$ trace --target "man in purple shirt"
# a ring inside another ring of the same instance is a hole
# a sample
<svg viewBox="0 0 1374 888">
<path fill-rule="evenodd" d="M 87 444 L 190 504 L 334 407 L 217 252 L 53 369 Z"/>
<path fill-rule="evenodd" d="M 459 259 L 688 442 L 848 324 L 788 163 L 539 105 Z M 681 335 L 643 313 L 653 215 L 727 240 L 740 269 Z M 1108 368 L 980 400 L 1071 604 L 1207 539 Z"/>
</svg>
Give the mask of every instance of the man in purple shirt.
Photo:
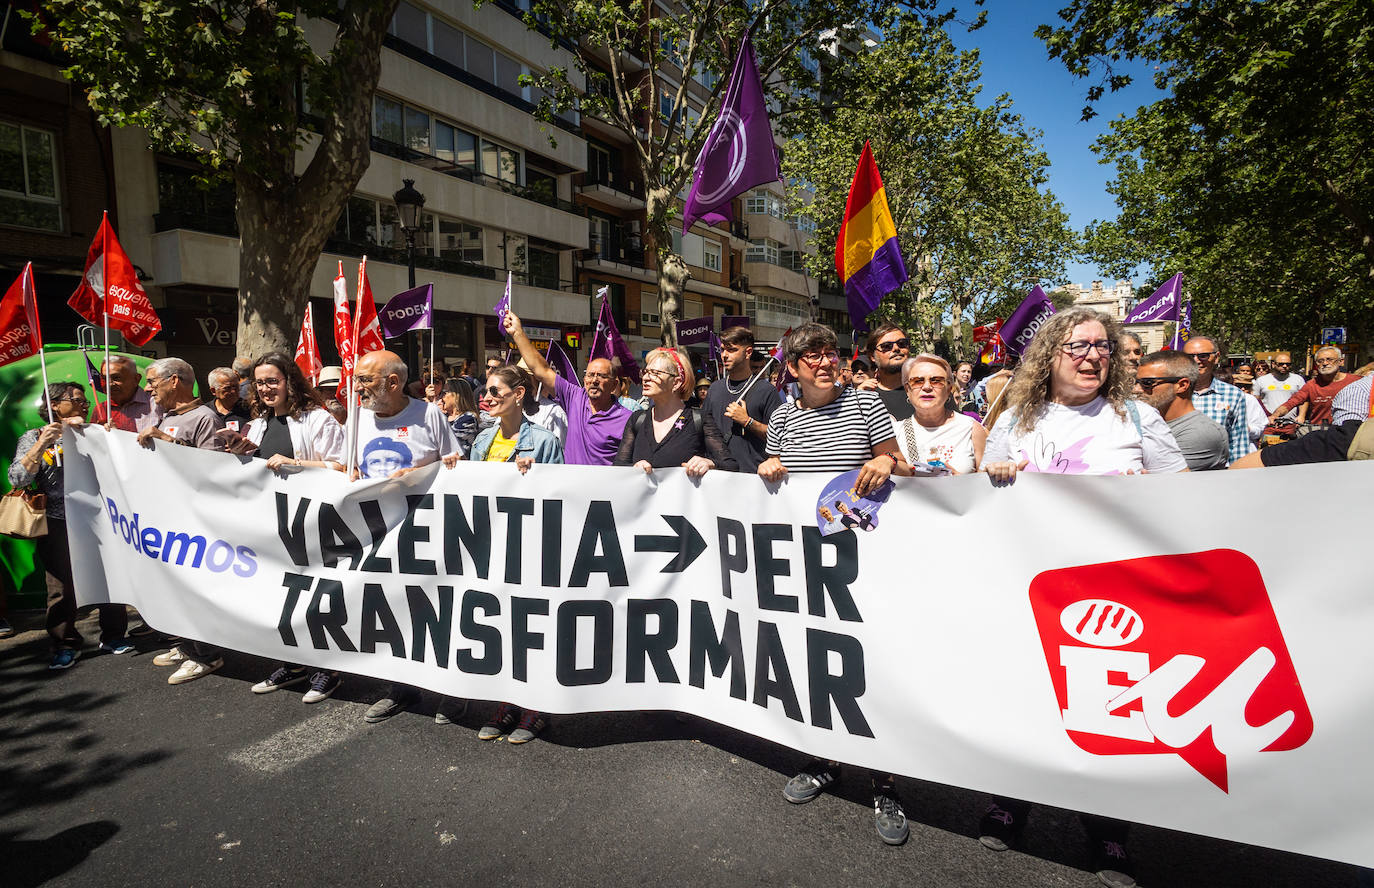
<svg viewBox="0 0 1374 888">
<path fill-rule="evenodd" d="M 505 316 L 505 330 L 515 344 L 531 374 L 566 412 L 568 420 L 567 437 L 564 448 L 564 463 L 576 465 L 611 465 L 618 450 L 630 412 L 616 400 L 613 382 L 613 369 L 610 360 L 600 358 L 590 361 L 583 376 L 583 387 L 578 387 L 558 375 L 533 345 L 525 333 L 519 318 L 508 310 Z"/>
</svg>

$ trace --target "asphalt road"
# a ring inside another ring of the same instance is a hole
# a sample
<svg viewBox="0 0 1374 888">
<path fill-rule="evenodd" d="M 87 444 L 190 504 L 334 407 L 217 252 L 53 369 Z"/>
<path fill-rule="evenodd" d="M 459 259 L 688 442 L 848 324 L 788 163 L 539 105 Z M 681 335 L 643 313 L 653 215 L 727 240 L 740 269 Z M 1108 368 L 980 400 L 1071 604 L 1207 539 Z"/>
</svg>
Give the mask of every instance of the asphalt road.
<svg viewBox="0 0 1374 888">
<path fill-rule="evenodd" d="M 1035 808 L 1022 850 L 997 854 L 980 847 L 974 834 L 986 796 L 910 779 L 897 783 L 913 827 L 905 846 L 885 847 L 874 832 L 867 774 L 854 770 L 838 789 L 805 806 L 788 805 L 781 786 L 802 761 L 796 754 L 712 723 L 661 713 L 558 716 L 538 741 L 523 746 L 477 742 L 475 733 L 494 706 L 478 702 L 453 726 L 433 723 L 434 698 L 382 725 L 365 725 L 361 714 L 383 687 L 374 681 L 350 678 L 332 700 L 306 707 L 294 689 L 257 697 L 248 688 L 268 671 L 263 660 L 231 655 L 220 672 L 180 687 L 165 684 L 171 669 L 152 666 L 155 641 L 124 657 L 97 654 L 92 643 L 73 669 L 50 673 L 40 613 L 11 616 L 26 632 L 0 643 L 0 886 L 289 886 L 541 885 L 1095 886 L 1080 825 L 1072 812 Z M 1355 886 L 1355 870 L 1345 865 L 1149 827 L 1135 827 L 1130 846 L 1145 886 Z M 89 639 L 97 636 L 90 619 L 81 624 Z"/>
</svg>

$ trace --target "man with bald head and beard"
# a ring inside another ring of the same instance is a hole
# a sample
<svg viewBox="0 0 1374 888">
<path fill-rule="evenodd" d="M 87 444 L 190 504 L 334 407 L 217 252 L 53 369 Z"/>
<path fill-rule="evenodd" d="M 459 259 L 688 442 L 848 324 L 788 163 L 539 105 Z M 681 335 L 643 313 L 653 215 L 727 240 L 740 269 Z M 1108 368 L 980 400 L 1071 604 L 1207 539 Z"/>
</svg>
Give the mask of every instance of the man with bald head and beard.
<svg viewBox="0 0 1374 888">
<path fill-rule="evenodd" d="M 529 340 L 518 317 L 508 310 L 505 316 L 505 331 L 515 344 L 532 377 L 548 391 L 567 414 L 567 436 L 564 448 L 564 463 L 576 465 L 611 465 L 616 457 L 630 413 L 618 400 L 611 361 L 599 357 L 590 361 L 583 375 L 583 386 L 579 387 L 559 376 Z"/>
<path fill-rule="evenodd" d="M 384 350 L 367 353 L 359 360 L 354 370 L 354 381 L 361 405 L 357 415 L 356 450 L 363 458 L 358 461 L 359 477 L 399 477 L 440 460 L 450 467 L 459 459 L 459 447 L 444 413 L 437 403 L 409 397 L 405 392 L 407 373 L 406 363 L 395 353 Z M 370 724 L 385 721 L 419 701 L 419 689 L 401 684 L 393 684 L 382 697 L 367 710 L 363 719 Z M 465 708 L 465 703 L 445 698 L 436 712 L 436 723 L 447 724 Z"/>
</svg>

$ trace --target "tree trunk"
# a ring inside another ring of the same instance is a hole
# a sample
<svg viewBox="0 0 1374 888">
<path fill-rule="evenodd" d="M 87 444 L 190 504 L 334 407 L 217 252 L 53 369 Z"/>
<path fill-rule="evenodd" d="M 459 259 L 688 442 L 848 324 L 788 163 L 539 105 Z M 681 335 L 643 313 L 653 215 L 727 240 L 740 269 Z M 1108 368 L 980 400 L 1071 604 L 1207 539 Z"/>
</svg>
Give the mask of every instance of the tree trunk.
<svg viewBox="0 0 1374 888">
<path fill-rule="evenodd" d="M 666 210 L 670 196 L 666 188 L 646 188 L 646 226 L 658 264 L 659 309 L 661 329 L 661 344 L 670 347 L 677 345 L 675 325 L 681 318 L 681 305 L 686 283 L 690 275 L 684 259 L 673 251 L 670 223 Z"/>
</svg>

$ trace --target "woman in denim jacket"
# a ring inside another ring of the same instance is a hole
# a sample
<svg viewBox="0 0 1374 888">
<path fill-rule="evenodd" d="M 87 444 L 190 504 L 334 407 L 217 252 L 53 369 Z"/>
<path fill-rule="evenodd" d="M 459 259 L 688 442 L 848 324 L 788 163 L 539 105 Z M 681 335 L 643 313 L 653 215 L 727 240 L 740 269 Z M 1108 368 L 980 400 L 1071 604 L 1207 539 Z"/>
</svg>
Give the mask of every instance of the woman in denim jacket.
<svg viewBox="0 0 1374 888">
<path fill-rule="evenodd" d="M 489 374 L 480 401 L 482 409 L 497 419 L 496 424 L 479 433 L 468 456 L 471 461 L 514 462 L 523 475 L 534 463 L 563 463 L 563 450 L 554 434 L 528 420 L 522 406 L 531 393 L 528 378 L 520 368 L 506 365 Z"/>
</svg>

